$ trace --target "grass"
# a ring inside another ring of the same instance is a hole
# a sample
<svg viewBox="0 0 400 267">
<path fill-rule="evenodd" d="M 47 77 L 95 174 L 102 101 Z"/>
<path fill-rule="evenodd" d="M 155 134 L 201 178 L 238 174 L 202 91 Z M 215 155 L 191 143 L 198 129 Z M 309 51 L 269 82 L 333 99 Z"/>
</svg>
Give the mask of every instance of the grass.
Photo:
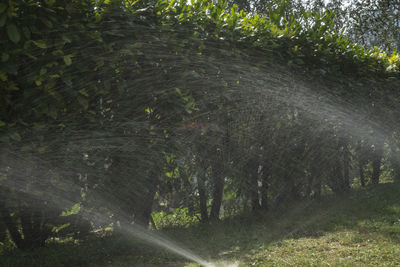
<svg viewBox="0 0 400 267">
<path fill-rule="evenodd" d="M 357 189 L 339 196 L 329 195 L 318 201 L 306 201 L 294 204 L 263 214 L 245 214 L 210 225 L 197 225 L 187 228 L 174 228 L 161 230 L 161 234 L 179 242 L 183 247 L 188 248 L 207 259 L 219 262 L 236 262 L 241 266 L 400 266 L 400 185 L 388 183 L 374 187 Z M 124 238 L 110 237 L 106 238 L 93 238 L 77 244 L 73 242 L 53 243 L 47 247 L 29 253 L 16 251 L 2 255 L 0 261 L 1 266 L 199 266 L 164 250 Z"/>
</svg>

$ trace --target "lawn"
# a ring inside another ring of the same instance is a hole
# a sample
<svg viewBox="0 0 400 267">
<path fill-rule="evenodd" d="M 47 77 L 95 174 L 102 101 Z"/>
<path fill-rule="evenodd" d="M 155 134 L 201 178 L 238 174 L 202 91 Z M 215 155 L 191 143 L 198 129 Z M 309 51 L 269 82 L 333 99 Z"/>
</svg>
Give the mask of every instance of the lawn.
<svg viewBox="0 0 400 267">
<path fill-rule="evenodd" d="M 217 262 L 218 264 L 233 263 L 240 266 L 351 266 L 400 266 L 400 185 L 388 183 L 373 187 L 355 189 L 339 196 L 329 195 L 317 201 L 306 201 L 289 204 L 274 209 L 264 214 L 244 214 L 207 225 L 198 224 L 187 228 L 166 228 L 156 233 L 175 242 L 179 245 L 194 252 L 208 261 Z M 47 247 L 30 252 L 10 251 L 3 251 L 1 262 L 2 266 L 200 266 L 164 249 L 159 249 L 130 238 L 129 237 L 93 237 L 84 241 L 67 240 L 50 242 Z"/>
</svg>

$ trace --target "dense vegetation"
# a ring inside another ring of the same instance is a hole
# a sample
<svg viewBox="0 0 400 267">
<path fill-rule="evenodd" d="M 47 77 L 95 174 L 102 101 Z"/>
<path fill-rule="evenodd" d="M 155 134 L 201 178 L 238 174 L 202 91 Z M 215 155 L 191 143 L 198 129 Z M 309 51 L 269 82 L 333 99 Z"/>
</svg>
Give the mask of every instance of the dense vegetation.
<svg viewBox="0 0 400 267">
<path fill-rule="evenodd" d="M 285 16 L 288 17 L 292 16 L 296 19 L 301 20 L 304 12 L 315 12 L 320 13 L 327 10 L 333 11 L 334 20 L 333 25 L 334 29 L 345 34 L 352 42 L 357 43 L 369 48 L 376 46 L 386 51 L 398 51 L 400 47 L 400 40 L 399 29 L 400 25 L 399 0 L 355 0 L 351 1 L 341 0 L 330 0 L 326 1 L 318 0 L 286 0 Z M 239 8 L 248 12 L 268 15 L 274 13 L 273 7 L 281 3 L 281 1 L 269 0 L 229 0 L 227 5 L 231 7 L 233 4 L 237 4 Z"/>
<path fill-rule="evenodd" d="M 327 10 L 320 13 L 304 10 L 290 13 L 290 2 L 269 5 L 265 16 L 241 12 L 234 4 L 230 10 L 225 2 L 197 1 L 103 1 L 12 0 L 0 3 L 0 240 L 4 247 L 27 250 L 43 246 L 55 238 L 83 238 L 95 230 L 116 232 L 133 222 L 158 228 L 168 225 L 188 225 L 213 221 L 242 212 L 267 210 L 292 201 L 320 198 L 323 193 L 342 193 L 357 185 L 378 185 L 381 179 L 400 181 L 399 116 L 400 94 L 399 55 L 395 52 L 388 54 L 376 47 L 368 49 L 351 41 L 352 36 L 338 30 L 337 13 Z"/>
</svg>

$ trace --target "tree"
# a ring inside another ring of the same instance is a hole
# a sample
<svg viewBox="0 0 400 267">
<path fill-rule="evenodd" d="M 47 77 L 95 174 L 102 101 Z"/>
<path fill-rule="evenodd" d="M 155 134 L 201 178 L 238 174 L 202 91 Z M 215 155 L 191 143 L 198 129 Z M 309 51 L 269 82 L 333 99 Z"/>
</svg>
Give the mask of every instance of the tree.
<svg viewBox="0 0 400 267">
<path fill-rule="evenodd" d="M 203 0 L 189 5 L 184 1 L 97 2 L 83 1 L 25 1 L 0 4 L 0 43 L 2 62 L 0 66 L 0 156 L 1 222 L 19 248 L 28 249 L 43 246 L 47 238 L 69 232 L 76 234 L 87 232 L 91 225 L 107 225 L 112 223 L 127 227 L 132 223 L 149 224 L 153 208 L 163 201 L 172 208 L 187 207 L 204 222 L 219 219 L 227 195 L 245 210 L 249 199 L 252 210 L 267 209 L 275 202 L 318 197 L 326 186 L 339 193 L 351 187 L 352 159 L 359 162 L 360 177 L 367 162 L 359 149 L 355 154 L 355 139 L 366 149 L 372 147 L 372 182 L 378 184 L 382 162 L 385 158 L 385 140 L 397 134 L 398 122 L 394 118 L 399 117 L 398 71 L 399 57 L 396 53 L 389 55 L 376 48 L 369 50 L 353 43 L 338 31 L 342 22 L 334 22 L 335 16 L 343 16 L 325 9 L 321 1 L 315 8 L 321 13 L 311 13 L 298 2 L 289 1 L 267 5 L 268 16 L 249 15 L 233 6 L 228 13 L 226 3 Z M 392 166 L 396 168 L 396 155 L 392 153 Z"/>
</svg>

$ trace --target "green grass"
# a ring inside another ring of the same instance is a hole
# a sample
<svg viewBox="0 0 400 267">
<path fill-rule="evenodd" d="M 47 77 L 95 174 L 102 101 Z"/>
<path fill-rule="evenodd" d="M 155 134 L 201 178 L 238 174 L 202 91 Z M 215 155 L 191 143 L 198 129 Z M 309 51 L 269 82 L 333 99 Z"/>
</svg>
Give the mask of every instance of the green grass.
<svg viewBox="0 0 400 267">
<path fill-rule="evenodd" d="M 237 262 L 241 266 L 388 266 L 400 266 L 400 185 L 388 183 L 374 187 L 357 189 L 339 196 L 329 195 L 318 201 L 307 201 L 294 204 L 263 214 L 245 214 L 210 225 L 197 225 L 187 228 L 174 228 L 161 230 L 161 234 L 167 236 L 209 260 L 220 262 Z M 156 248 L 124 238 L 109 237 L 107 238 L 93 238 L 77 244 L 71 242 L 51 244 L 46 248 L 27 253 L 15 251 L 2 256 L 0 265 L 5 266 L 199 266 L 161 249 Z"/>
</svg>

